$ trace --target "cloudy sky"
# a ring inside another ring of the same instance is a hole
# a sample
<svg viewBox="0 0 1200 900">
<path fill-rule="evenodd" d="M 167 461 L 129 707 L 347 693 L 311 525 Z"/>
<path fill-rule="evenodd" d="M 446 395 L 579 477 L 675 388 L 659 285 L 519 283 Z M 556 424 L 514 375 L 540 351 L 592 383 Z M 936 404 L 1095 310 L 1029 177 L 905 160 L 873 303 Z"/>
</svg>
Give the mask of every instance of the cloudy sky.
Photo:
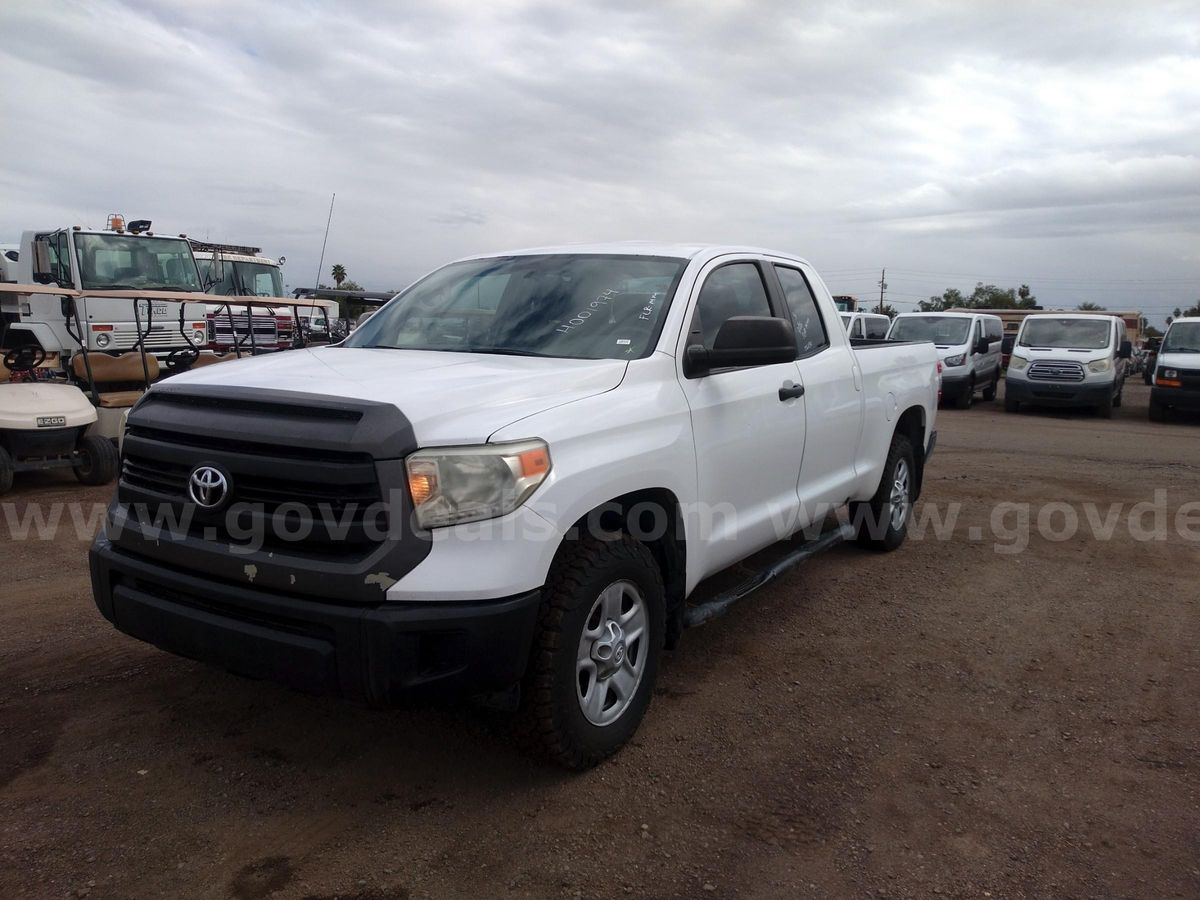
<svg viewBox="0 0 1200 900">
<path fill-rule="evenodd" d="M 156 229 L 261 246 L 268 255 L 286 255 L 285 281 L 308 286 L 315 278 L 330 196 L 338 193 L 324 269 L 338 261 L 365 287 L 388 290 L 460 255 L 545 243 L 638 238 L 759 244 L 807 256 L 836 292 L 876 295 L 880 268 L 888 267 L 888 299 L 902 309 L 949 286 L 1028 283 L 1047 306 L 1096 301 L 1112 309 L 1141 308 L 1154 320 L 1200 298 L 1200 4 L 1123 2 L 772 3 L 526 2 L 137 4 L 0 0 L 0 66 L 6 85 L 0 121 L 0 241 L 15 241 L 24 228 L 102 223 L 109 211 L 154 219 Z"/>
</svg>

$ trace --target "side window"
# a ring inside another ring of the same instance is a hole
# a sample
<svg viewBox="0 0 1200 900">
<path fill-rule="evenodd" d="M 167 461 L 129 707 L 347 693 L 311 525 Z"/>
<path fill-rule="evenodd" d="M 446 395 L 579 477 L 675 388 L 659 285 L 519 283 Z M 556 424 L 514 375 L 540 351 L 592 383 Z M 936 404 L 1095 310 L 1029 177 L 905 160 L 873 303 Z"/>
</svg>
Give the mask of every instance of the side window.
<svg viewBox="0 0 1200 900">
<path fill-rule="evenodd" d="M 864 326 L 864 319 L 860 317 L 855 320 L 854 326 L 851 333 L 851 337 L 855 339 L 862 339 L 865 337 Z"/>
<path fill-rule="evenodd" d="M 72 283 L 70 259 L 67 234 L 60 232 L 35 235 L 35 241 L 47 241 L 51 278 L 58 283 L 68 285 Z"/>
<path fill-rule="evenodd" d="M 764 285 L 758 268 L 754 263 L 731 263 L 717 269 L 709 275 L 702 288 L 699 296 L 693 330 L 698 326 L 705 347 L 711 350 L 721 325 L 730 318 L 738 316 L 771 316 L 772 314 Z"/>
<path fill-rule="evenodd" d="M 998 341 L 1003 339 L 1003 330 L 1002 323 L 998 320 L 988 320 L 988 327 L 989 335 L 993 341 L 994 340 Z"/>
<path fill-rule="evenodd" d="M 974 352 L 974 348 L 977 344 L 980 336 L 980 324 L 978 319 L 972 326 L 968 345 L 971 349 L 972 354 Z"/>
<path fill-rule="evenodd" d="M 889 319 L 878 317 L 871 317 L 866 320 L 866 335 L 868 339 L 877 340 L 881 340 L 885 338 L 888 329 Z"/>
<path fill-rule="evenodd" d="M 781 284 L 794 326 L 799 357 L 808 356 L 828 346 L 829 341 L 813 295 L 807 281 L 799 270 L 776 265 L 775 269 Z"/>
</svg>

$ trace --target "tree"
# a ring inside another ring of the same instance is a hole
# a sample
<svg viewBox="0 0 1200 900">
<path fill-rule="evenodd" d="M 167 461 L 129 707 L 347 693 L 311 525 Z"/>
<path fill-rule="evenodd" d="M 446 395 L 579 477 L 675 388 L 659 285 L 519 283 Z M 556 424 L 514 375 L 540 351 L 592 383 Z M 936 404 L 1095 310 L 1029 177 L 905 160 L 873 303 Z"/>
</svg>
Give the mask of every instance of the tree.
<svg viewBox="0 0 1200 900">
<path fill-rule="evenodd" d="M 882 309 L 882 313 L 886 315 L 890 318 L 894 318 L 900 313 L 895 307 L 890 304 L 885 304 Z"/>
<path fill-rule="evenodd" d="M 333 264 L 331 271 L 331 275 L 334 280 L 337 287 L 341 288 L 342 283 L 347 279 L 347 272 L 343 264 Z"/>
<path fill-rule="evenodd" d="M 954 308 L 975 309 L 1030 309 L 1036 307 L 1036 298 L 1032 294 L 1028 285 L 1021 285 L 1019 289 L 1003 289 L 993 284 L 977 283 L 970 296 L 964 296 L 962 292 L 955 288 L 948 288 L 941 297 L 931 296 L 928 301 L 919 301 L 918 308 L 923 312 L 936 312 Z"/>
<path fill-rule="evenodd" d="M 1081 302 L 1076 308 L 1081 311 L 1106 311 L 1106 307 L 1102 306 L 1090 301 Z"/>
</svg>

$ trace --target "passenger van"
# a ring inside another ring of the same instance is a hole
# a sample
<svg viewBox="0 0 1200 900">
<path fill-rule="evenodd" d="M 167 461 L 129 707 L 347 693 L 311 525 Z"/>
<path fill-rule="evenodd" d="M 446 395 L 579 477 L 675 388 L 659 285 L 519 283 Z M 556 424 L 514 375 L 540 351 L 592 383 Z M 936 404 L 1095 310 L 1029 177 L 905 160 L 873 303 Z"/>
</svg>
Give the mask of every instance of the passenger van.
<svg viewBox="0 0 1200 900">
<path fill-rule="evenodd" d="M 873 340 L 885 340 L 891 321 L 888 316 L 882 314 L 862 312 L 842 312 L 840 316 L 847 333 L 852 340 L 868 339 Z"/>
<path fill-rule="evenodd" d="M 928 341 L 935 344 L 944 367 L 942 372 L 943 398 L 960 408 L 971 407 L 976 391 L 982 391 L 983 400 L 995 400 L 1001 376 L 1001 347 L 1003 336 L 1003 324 L 998 316 L 965 312 L 902 313 L 893 320 L 887 336 L 890 341 Z"/>
<path fill-rule="evenodd" d="M 1164 421 L 1169 408 L 1200 413 L 1200 316 L 1175 319 L 1163 337 L 1153 367 L 1151 398 L 1149 408 L 1149 418 L 1154 421 Z"/>
<path fill-rule="evenodd" d="M 1125 323 L 1114 315 L 1067 314 L 1029 315 L 1021 325 L 1006 376 L 1005 410 L 1016 413 L 1022 404 L 1064 407 L 1093 407 L 1103 418 L 1112 418 L 1113 408 L 1121 405 L 1128 358 L 1132 356 L 1132 345 L 1126 338 Z"/>
</svg>

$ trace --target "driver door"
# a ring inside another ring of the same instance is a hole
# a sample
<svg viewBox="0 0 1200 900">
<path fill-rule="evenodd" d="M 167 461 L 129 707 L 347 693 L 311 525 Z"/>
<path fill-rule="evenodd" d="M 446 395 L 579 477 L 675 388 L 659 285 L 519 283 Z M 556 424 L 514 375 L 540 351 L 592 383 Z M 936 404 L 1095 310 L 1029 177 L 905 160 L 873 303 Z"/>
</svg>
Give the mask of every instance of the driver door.
<svg viewBox="0 0 1200 900">
<path fill-rule="evenodd" d="M 799 499 L 796 489 L 805 443 L 805 409 L 803 396 L 781 396 L 781 388 L 800 385 L 800 372 L 795 362 L 714 371 L 699 377 L 687 377 L 682 370 L 683 349 L 694 343 L 711 349 L 719 327 L 733 316 L 771 316 L 787 319 L 785 311 L 773 307 L 761 263 L 753 259 L 715 261 L 702 272 L 689 309 L 689 330 L 680 346 L 678 378 L 690 408 L 701 507 L 700 578 L 711 574 L 793 533 L 798 515 Z"/>
</svg>

